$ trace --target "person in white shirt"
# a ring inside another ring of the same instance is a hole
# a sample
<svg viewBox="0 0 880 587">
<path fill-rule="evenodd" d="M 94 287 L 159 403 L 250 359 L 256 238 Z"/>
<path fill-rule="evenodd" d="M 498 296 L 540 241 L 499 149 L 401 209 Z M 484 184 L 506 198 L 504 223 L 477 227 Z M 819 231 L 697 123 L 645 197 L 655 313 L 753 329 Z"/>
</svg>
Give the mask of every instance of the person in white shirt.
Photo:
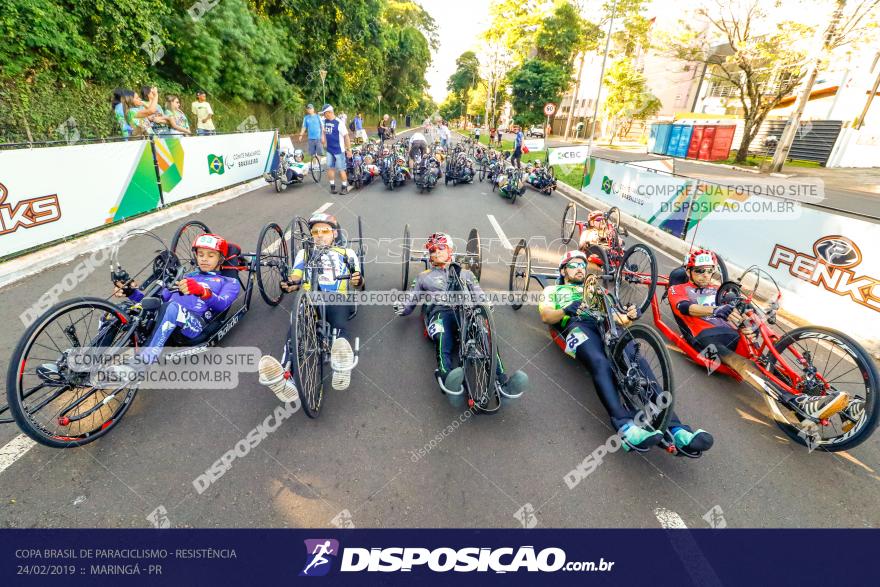
<svg viewBox="0 0 880 587">
<path fill-rule="evenodd" d="M 415 169 L 414 161 L 416 153 L 420 153 L 423 161 L 426 156 L 428 151 L 428 143 L 425 134 L 419 131 L 422 129 L 417 129 L 410 138 L 409 163 L 410 168 L 414 173 Z"/>
</svg>

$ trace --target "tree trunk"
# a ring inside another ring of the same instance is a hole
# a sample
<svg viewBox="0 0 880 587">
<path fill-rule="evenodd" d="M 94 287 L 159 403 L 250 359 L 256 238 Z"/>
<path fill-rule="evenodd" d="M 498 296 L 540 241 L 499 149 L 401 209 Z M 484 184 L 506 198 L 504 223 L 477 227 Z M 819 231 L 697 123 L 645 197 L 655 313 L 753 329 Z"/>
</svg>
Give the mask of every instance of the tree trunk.
<svg viewBox="0 0 880 587">
<path fill-rule="evenodd" d="M 737 163 L 744 163 L 746 159 L 750 145 L 753 139 L 752 132 L 753 125 L 750 121 L 746 120 L 744 125 L 742 138 L 734 162 Z"/>
</svg>

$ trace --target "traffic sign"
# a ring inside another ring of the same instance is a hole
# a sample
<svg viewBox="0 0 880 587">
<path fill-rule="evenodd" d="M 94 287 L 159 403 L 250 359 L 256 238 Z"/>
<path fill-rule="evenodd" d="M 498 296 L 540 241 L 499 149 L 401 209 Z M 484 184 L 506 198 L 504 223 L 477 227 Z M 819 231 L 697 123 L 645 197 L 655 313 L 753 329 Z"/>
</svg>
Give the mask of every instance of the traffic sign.
<svg viewBox="0 0 880 587">
<path fill-rule="evenodd" d="M 546 116 L 551 116 L 555 113 L 556 109 L 556 105 L 548 102 L 544 106 L 544 107 L 543 111 Z"/>
</svg>

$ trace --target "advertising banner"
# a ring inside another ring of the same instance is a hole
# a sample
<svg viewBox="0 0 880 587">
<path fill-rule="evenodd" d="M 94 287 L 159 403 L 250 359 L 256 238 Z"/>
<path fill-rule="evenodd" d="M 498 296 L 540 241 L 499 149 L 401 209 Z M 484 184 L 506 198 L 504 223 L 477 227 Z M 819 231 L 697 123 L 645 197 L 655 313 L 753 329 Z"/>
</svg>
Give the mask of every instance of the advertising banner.
<svg viewBox="0 0 880 587">
<path fill-rule="evenodd" d="M 0 258 L 5 256 L 95 228 L 105 224 L 154 209 L 160 200 L 151 150 L 147 141 L 120 142 L 0 151 Z"/>
<path fill-rule="evenodd" d="M 525 139 L 523 143 L 528 150 L 532 152 L 541 152 L 545 150 L 545 140 L 541 138 L 536 139 Z"/>
<path fill-rule="evenodd" d="M 589 150 L 587 146 L 566 146 L 564 147 L 551 147 L 548 151 L 550 165 L 561 165 L 574 164 L 578 163 L 582 165 L 586 160 Z"/>
<path fill-rule="evenodd" d="M 259 177 L 268 170 L 276 149 L 276 132 L 263 132 L 191 137 L 172 137 L 155 140 L 156 156 L 160 171 L 164 202 L 168 204 L 217 190 Z"/>
</svg>

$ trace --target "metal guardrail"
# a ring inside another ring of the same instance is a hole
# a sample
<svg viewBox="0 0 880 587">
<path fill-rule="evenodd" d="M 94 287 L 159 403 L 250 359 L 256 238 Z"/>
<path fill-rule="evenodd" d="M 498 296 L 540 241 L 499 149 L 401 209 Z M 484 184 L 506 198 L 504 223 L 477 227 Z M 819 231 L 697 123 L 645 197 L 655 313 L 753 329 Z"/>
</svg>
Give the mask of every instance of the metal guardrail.
<svg viewBox="0 0 880 587">
<path fill-rule="evenodd" d="M 145 135 L 126 137 L 117 136 L 94 138 L 84 138 L 73 141 L 64 140 L 50 141 L 37 141 L 17 143 L 0 143 L 0 150 L 4 150 L 66 146 L 72 146 L 81 144 L 114 143 L 144 140 L 150 140 L 151 137 L 162 138 L 180 137 L 215 136 L 230 135 L 255 132 L 274 132 L 278 130 L 274 128 L 268 129 L 257 128 L 253 129 L 250 128 L 246 129 L 223 132 L 216 132 L 210 135 L 198 135 L 194 133 L 190 135 L 186 135 L 175 132 L 171 132 L 163 134 Z"/>
</svg>

